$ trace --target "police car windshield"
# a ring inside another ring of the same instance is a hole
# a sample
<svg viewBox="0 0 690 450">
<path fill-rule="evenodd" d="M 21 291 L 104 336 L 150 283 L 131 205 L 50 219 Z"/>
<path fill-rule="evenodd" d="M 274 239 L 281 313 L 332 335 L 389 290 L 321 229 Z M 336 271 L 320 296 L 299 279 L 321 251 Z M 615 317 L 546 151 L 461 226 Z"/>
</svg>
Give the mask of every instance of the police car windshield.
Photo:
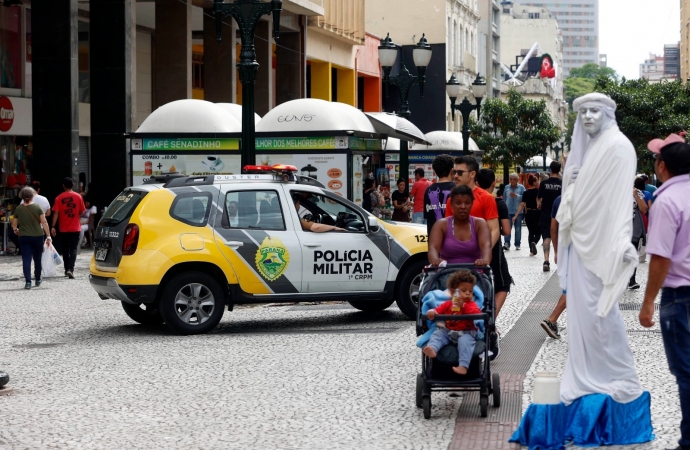
<svg viewBox="0 0 690 450">
<path fill-rule="evenodd" d="M 130 217 L 138 204 L 147 192 L 131 190 L 126 190 L 117 197 L 110 205 L 101 220 L 101 223 L 108 225 L 115 225 Z"/>
</svg>

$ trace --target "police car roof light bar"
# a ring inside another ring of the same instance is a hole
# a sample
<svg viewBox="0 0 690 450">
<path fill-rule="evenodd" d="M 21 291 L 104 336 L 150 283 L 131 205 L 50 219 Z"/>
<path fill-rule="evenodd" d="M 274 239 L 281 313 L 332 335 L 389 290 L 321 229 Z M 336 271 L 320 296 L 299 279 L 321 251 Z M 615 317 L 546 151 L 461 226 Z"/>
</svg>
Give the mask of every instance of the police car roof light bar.
<svg viewBox="0 0 690 450">
<path fill-rule="evenodd" d="M 296 172 L 299 170 L 294 166 L 281 164 L 277 164 L 272 166 L 266 165 L 248 165 L 244 166 L 243 171 L 246 173 L 271 173 Z"/>
</svg>

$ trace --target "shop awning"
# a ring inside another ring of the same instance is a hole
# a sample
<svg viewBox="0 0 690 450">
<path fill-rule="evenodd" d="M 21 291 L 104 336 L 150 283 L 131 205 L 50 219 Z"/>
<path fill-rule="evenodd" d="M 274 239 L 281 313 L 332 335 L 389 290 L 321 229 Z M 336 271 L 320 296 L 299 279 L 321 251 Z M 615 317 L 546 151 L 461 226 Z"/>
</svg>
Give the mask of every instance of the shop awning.
<svg viewBox="0 0 690 450">
<path fill-rule="evenodd" d="M 463 151 L 463 138 L 462 133 L 458 132 L 440 131 L 433 131 L 425 135 L 426 139 L 431 145 L 417 144 L 414 145 L 411 150 L 417 151 L 422 150 L 430 150 L 456 151 Z M 478 152 L 480 150 L 475 141 L 471 138 L 469 138 L 469 150 L 473 152 Z"/>
<path fill-rule="evenodd" d="M 257 133 L 273 133 L 277 132 L 302 133 L 308 137 L 310 132 L 322 132 L 331 131 L 341 133 L 350 131 L 358 133 L 369 133 L 374 137 L 378 133 L 365 114 L 355 107 L 342 103 L 325 101 L 318 99 L 297 99 L 280 104 L 267 113 L 258 124 L 256 128 Z"/>
<path fill-rule="evenodd" d="M 376 131 L 382 134 L 386 134 L 389 138 L 393 138 L 411 141 L 418 144 L 431 145 L 432 143 L 426 140 L 425 135 L 410 121 L 394 114 L 382 112 L 374 112 L 372 113 L 365 113 L 370 120 Z"/>
<path fill-rule="evenodd" d="M 236 133 L 241 132 L 241 120 L 237 120 L 228 110 L 213 103 L 201 100 L 186 99 L 170 102 L 160 107 L 151 113 L 134 133 Z"/>
<path fill-rule="evenodd" d="M 226 110 L 232 114 L 241 124 L 242 122 L 242 105 L 231 103 L 216 103 L 216 105 Z M 254 115 L 255 119 L 255 125 L 258 124 L 262 117 L 255 113 Z"/>
</svg>

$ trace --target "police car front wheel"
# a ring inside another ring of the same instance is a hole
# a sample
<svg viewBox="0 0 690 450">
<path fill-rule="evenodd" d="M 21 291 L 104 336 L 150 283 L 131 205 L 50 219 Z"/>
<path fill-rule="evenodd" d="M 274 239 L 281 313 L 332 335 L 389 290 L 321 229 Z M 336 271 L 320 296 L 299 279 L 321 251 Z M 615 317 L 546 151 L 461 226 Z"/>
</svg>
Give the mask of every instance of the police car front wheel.
<svg viewBox="0 0 690 450">
<path fill-rule="evenodd" d="M 199 272 L 190 272 L 175 277 L 166 283 L 160 301 L 161 314 L 166 324 L 176 333 L 188 335 L 205 333 L 216 327 L 222 318 L 225 304 L 223 293 L 217 281 L 207 274 Z"/>
</svg>

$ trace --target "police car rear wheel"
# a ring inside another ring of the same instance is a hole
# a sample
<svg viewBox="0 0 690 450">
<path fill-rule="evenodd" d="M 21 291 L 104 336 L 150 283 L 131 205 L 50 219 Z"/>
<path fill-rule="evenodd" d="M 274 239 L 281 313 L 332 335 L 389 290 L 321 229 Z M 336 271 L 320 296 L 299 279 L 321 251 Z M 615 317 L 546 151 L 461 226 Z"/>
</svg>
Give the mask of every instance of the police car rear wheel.
<svg viewBox="0 0 690 450">
<path fill-rule="evenodd" d="M 422 278 L 422 270 L 428 263 L 425 261 L 417 261 L 408 266 L 398 279 L 397 298 L 396 302 L 400 310 L 410 319 L 415 320 L 418 310 L 418 305 L 420 293 L 419 291 Z"/>
<path fill-rule="evenodd" d="M 167 325 L 176 333 L 188 335 L 205 333 L 216 327 L 222 318 L 225 304 L 222 291 L 215 279 L 205 273 L 197 272 L 189 272 L 175 277 L 166 283 L 160 302 L 161 314 Z"/>
<path fill-rule="evenodd" d="M 379 312 L 384 310 L 390 306 L 395 300 L 382 300 L 368 301 L 349 301 L 348 303 L 354 308 L 364 312 Z"/>
<path fill-rule="evenodd" d="M 130 304 L 125 302 L 121 302 L 124 311 L 131 319 L 140 324 L 145 325 L 160 325 L 163 323 L 163 319 L 160 314 L 157 304 Z"/>
</svg>

